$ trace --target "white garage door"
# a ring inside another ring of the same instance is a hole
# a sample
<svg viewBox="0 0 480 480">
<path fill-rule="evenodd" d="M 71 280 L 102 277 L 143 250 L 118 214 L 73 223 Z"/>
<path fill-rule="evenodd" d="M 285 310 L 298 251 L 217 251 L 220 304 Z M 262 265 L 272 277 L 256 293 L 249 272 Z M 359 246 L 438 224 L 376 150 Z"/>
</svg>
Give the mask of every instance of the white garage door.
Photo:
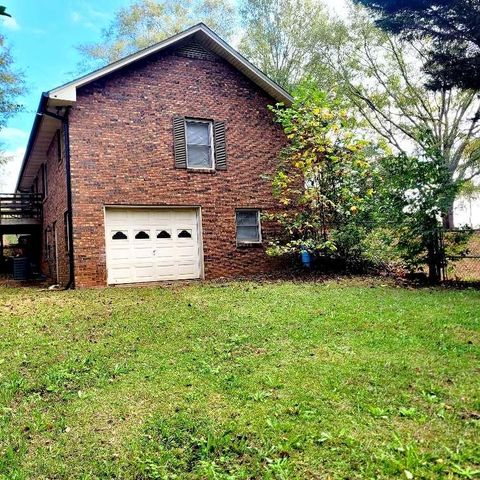
<svg viewBox="0 0 480 480">
<path fill-rule="evenodd" d="M 198 209 L 178 209 L 106 208 L 106 255 L 108 283 L 113 284 L 156 281 L 163 280 L 192 279 L 200 277 L 200 242 L 198 224 Z"/>
</svg>

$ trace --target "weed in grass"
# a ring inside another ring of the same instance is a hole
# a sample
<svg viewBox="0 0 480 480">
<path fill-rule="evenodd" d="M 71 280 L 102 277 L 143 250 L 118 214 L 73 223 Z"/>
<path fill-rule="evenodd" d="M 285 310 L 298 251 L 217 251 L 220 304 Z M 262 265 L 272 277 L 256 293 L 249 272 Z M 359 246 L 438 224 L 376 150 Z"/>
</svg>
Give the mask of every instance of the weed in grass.
<svg viewBox="0 0 480 480">
<path fill-rule="evenodd" d="M 407 408 L 409 407 L 401 407 L 400 406 L 399 411 L 400 416 L 408 418 L 413 418 L 418 415 L 417 409 L 413 407 Z"/>
</svg>

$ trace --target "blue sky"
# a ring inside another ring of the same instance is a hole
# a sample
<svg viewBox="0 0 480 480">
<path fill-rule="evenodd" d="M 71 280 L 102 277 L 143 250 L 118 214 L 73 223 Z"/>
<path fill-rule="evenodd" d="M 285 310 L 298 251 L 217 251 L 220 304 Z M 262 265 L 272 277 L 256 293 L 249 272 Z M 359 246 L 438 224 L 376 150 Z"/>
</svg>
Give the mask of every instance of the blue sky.
<svg viewBox="0 0 480 480">
<path fill-rule="evenodd" d="M 0 131 L 0 139 L 6 152 L 12 159 L 6 166 L 0 169 L 0 191 L 13 191 L 41 92 L 49 90 L 79 76 L 77 66 L 80 58 L 75 46 L 82 43 L 99 41 L 102 29 L 110 24 L 116 10 L 130 4 L 134 0 L 4 0 L 1 4 L 6 6 L 12 18 L 0 17 L 0 32 L 4 34 L 11 48 L 16 67 L 24 72 L 27 84 L 28 92 L 20 101 L 25 107 L 24 111 L 10 120 L 7 127 Z M 326 4 L 339 14 L 345 7 L 345 0 L 326 0 Z M 241 0 L 231 0 L 237 3 Z"/>
<path fill-rule="evenodd" d="M 77 64 L 80 57 L 74 45 L 99 40 L 102 28 L 108 26 L 115 10 L 130 3 L 130 0 L 25 0 L 11 1 L 5 0 L 2 4 L 7 6 L 7 11 L 12 15 L 12 19 L 4 18 L 0 19 L 0 31 L 5 35 L 7 42 L 11 47 L 16 67 L 24 72 L 27 84 L 28 92 L 21 100 L 26 110 L 10 120 L 7 127 L 0 132 L 0 138 L 7 153 L 14 158 L 0 175 L 0 191 L 11 190 L 14 186 L 19 164 L 24 152 L 41 92 L 62 84 L 77 76 Z"/>
<path fill-rule="evenodd" d="M 3 0 L 2 5 L 7 5 L 7 10 L 13 18 L 0 17 L 0 32 L 4 34 L 11 48 L 16 67 L 24 72 L 27 84 L 28 91 L 20 101 L 25 107 L 24 111 L 10 120 L 7 127 L 0 131 L 0 139 L 6 152 L 12 159 L 0 172 L 0 191 L 7 192 L 14 190 L 19 169 L 25 150 L 41 92 L 54 88 L 78 76 L 77 65 L 81 58 L 74 46 L 82 43 L 99 41 L 102 29 L 108 26 L 116 10 L 131 3 L 133 0 Z M 342 15 L 346 9 L 347 0 L 326 0 L 326 4 L 336 13 Z M 466 210 L 458 213 L 462 223 L 467 221 L 469 207 L 465 206 Z M 474 223 L 480 224 L 480 206 L 476 203 L 474 209 L 476 219 Z"/>
</svg>

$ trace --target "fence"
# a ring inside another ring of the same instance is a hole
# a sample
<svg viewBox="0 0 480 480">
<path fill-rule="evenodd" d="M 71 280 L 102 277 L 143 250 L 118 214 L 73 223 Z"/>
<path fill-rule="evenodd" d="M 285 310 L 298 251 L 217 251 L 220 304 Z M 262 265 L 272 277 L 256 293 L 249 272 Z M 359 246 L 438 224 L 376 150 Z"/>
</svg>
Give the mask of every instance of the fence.
<svg viewBox="0 0 480 480">
<path fill-rule="evenodd" d="M 445 232 L 445 242 L 447 247 L 446 262 L 446 266 L 444 275 L 446 280 L 469 282 L 480 282 L 480 230 L 475 230 L 469 238 L 465 250 L 457 254 L 448 251 L 448 242 L 449 238 L 462 232 L 455 230 Z"/>
</svg>

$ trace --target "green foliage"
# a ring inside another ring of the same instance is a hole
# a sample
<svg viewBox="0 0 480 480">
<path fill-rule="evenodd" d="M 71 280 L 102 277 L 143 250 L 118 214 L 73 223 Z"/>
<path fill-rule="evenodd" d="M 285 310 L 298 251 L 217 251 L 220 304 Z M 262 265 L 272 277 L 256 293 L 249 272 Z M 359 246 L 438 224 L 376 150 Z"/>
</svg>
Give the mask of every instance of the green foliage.
<svg viewBox="0 0 480 480">
<path fill-rule="evenodd" d="M 478 19 L 480 14 L 480 5 L 477 1 L 465 0 L 446 1 L 442 0 L 405 0 L 400 2 L 396 0 L 355 0 L 370 8 L 379 15 L 377 24 L 382 28 L 395 34 L 401 34 L 408 39 L 417 38 L 426 38 L 432 42 L 425 57 L 425 69 L 429 76 L 428 81 L 429 88 L 436 89 L 455 86 L 467 89 L 480 89 L 480 27 Z"/>
<path fill-rule="evenodd" d="M 241 19 L 244 32 L 239 48 L 242 53 L 272 79 L 282 86 L 288 89 L 296 85 L 314 71 L 319 79 L 321 69 L 322 88 L 327 88 L 332 86 L 334 82 L 329 68 L 325 62 L 319 63 L 318 59 L 325 55 L 327 46 L 331 45 L 335 37 L 343 32 L 343 25 L 331 18 L 325 5 L 321 0 L 242 0 L 241 5 Z"/>
<path fill-rule="evenodd" d="M 386 139 L 395 152 L 401 152 L 405 155 L 427 156 L 434 152 L 442 158 L 445 165 L 455 179 L 467 179 L 480 173 L 480 98 L 475 90 L 441 89 L 434 92 L 424 87 L 425 76 L 421 68 L 428 46 L 427 42 L 413 41 L 404 41 L 375 27 L 371 13 L 361 8 L 355 8 L 345 20 L 348 36 L 330 47 L 329 54 L 317 59 L 321 63 L 328 63 L 336 75 L 337 82 L 341 90 L 349 99 L 372 131 Z M 322 78 L 322 68 L 316 78 Z M 429 132 L 428 138 L 423 132 Z"/>
<path fill-rule="evenodd" d="M 6 125 L 7 120 L 20 111 L 21 107 L 17 101 L 18 96 L 24 93 L 24 84 L 23 75 L 14 69 L 14 61 L 10 49 L 7 44 L 4 36 L 0 34 L 0 129 Z"/>
<path fill-rule="evenodd" d="M 9 119 L 20 111 L 22 107 L 18 102 L 18 97 L 25 92 L 25 86 L 23 74 L 14 68 L 14 61 L 9 47 L 4 36 L 0 34 L 0 130 L 5 127 Z M 0 166 L 9 159 L 2 154 L 2 146 L 0 142 Z"/>
<path fill-rule="evenodd" d="M 0 6 L 0 16 L 4 16 L 11 17 L 11 16 L 6 10 L 7 7 L 3 6 Z"/>
<path fill-rule="evenodd" d="M 403 263 L 399 252 L 397 248 L 397 238 L 395 230 L 384 225 L 376 225 L 372 222 L 373 228 L 369 229 L 361 240 L 360 246 L 363 258 L 368 262 L 384 270 L 394 269 L 403 267 Z"/>
<path fill-rule="evenodd" d="M 273 255 L 298 252 L 305 249 L 318 254 L 354 261 L 362 254 L 358 250 L 363 232 L 361 226 L 368 217 L 371 200 L 374 194 L 374 177 L 373 158 L 381 151 L 374 143 L 364 138 L 357 122 L 339 99 L 318 89 L 308 82 L 296 90 L 294 105 L 285 109 L 282 105 L 272 108 L 290 143 L 282 151 L 278 170 L 273 178 L 273 190 L 283 209 L 269 216 L 281 227 L 280 236 L 271 243 L 268 252 Z"/>
<path fill-rule="evenodd" d="M 231 36 L 235 19 L 235 10 L 233 4 L 227 0 L 137 0 L 132 4 L 117 10 L 114 14 L 114 18 L 108 28 L 102 31 L 102 38 L 100 42 L 84 44 L 76 47 L 84 58 L 79 67 L 82 71 L 99 67 L 154 44 L 200 22 L 204 22 L 211 28 L 226 39 Z"/>
<path fill-rule="evenodd" d="M 408 268 L 414 271 L 428 264 L 431 280 L 439 280 L 441 267 L 444 260 L 444 252 L 441 240 L 443 233 L 443 219 L 447 213 L 458 191 L 459 185 L 452 180 L 451 175 L 440 156 L 435 154 L 433 146 L 432 151 L 425 157 L 410 157 L 405 155 L 389 156 L 382 159 L 380 163 L 379 201 L 377 205 L 377 222 L 390 228 L 395 234 L 396 248 Z"/>
</svg>

